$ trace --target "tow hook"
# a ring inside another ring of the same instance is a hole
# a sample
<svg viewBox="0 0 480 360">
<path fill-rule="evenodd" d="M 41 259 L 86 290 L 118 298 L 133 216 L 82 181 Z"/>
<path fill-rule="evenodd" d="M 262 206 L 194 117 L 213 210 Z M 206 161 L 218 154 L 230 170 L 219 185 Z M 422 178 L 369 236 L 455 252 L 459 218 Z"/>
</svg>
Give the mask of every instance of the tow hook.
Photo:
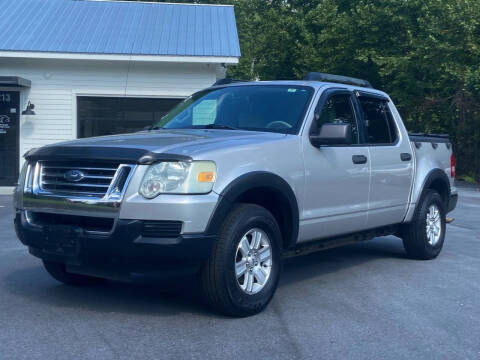
<svg viewBox="0 0 480 360">
<path fill-rule="evenodd" d="M 455 219 L 451 217 L 446 217 L 446 219 L 445 219 L 447 224 L 448 224 L 452 223 Z"/>
</svg>

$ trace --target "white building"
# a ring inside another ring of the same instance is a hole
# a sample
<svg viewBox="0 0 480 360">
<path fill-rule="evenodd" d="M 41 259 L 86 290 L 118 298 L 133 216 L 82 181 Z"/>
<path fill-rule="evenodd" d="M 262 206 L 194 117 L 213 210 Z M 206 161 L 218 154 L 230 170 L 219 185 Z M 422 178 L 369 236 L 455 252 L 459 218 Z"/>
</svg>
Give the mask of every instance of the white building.
<svg viewBox="0 0 480 360">
<path fill-rule="evenodd" d="M 2 0 L 0 11 L 0 114 L 0 186 L 13 185 L 16 181 L 23 154 L 30 149 L 51 143 L 78 138 L 139 130 L 155 121 L 182 99 L 224 77 L 226 66 L 237 64 L 240 54 L 233 7 L 229 6 L 109 1 L 67 0 Z M 34 103 L 33 110 L 27 106 Z"/>
</svg>

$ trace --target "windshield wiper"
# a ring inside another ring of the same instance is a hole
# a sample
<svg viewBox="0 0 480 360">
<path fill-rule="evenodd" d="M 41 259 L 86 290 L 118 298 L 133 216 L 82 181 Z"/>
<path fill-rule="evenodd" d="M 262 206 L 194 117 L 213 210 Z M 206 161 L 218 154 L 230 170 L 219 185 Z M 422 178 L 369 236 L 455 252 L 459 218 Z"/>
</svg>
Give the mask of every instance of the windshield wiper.
<svg viewBox="0 0 480 360">
<path fill-rule="evenodd" d="M 219 124 L 209 124 L 202 127 L 204 129 L 219 129 L 236 130 L 241 130 L 238 128 L 227 125 Z"/>
</svg>

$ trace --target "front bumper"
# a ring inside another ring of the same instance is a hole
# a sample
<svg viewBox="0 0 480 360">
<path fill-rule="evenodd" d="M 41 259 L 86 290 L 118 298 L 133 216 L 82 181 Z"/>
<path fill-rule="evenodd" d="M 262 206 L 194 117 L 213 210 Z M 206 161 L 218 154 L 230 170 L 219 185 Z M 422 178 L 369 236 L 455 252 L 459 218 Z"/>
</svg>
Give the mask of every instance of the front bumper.
<svg viewBox="0 0 480 360">
<path fill-rule="evenodd" d="M 35 225 L 27 221 L 24 210 L 16 210 L 15 227 L 18 236 L 22 243 L 28 246 L 31 254 L 42 259 L 66 264 L 68 271 L 72 272 L 117 280 L 128 281 L 138 277 L 160 277 L 173 272 L 195 272 L 208 259 L 215 240 L 215 236 L 207 236 L 202 233 L 192 234 L 183 234 L 173 238 L 142 237 L 143 222 L 139 220 L 126 220 L 116 219 L 112 231 L 104 234 L 90 233 L 82 228 L 71 226 L 75 239 L 68 251 L 52 250 L 51 244 L 48 239 L 50 227 Z M 63 225 L 63 229 L 69 230 L 68 225 Z"/>
</svg>

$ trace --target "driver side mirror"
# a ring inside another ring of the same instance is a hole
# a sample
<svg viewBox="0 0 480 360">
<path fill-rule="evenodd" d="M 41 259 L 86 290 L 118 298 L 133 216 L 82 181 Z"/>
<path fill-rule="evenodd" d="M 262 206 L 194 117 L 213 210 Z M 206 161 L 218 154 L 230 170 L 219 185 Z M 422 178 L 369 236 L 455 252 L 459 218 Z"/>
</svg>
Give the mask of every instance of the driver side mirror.
<svg viewBox="0 0 480 360">
<path fill-rule="evenodd" d="M 345 123 L 326 123 L 322 125 L 318 134 L 310 134 L 310 140 L 313 146 L 318 147 L 325 145 L 348 145 L 353 143 L 352 136 L 352 131 L 351 124 Z"/>
</svg>

